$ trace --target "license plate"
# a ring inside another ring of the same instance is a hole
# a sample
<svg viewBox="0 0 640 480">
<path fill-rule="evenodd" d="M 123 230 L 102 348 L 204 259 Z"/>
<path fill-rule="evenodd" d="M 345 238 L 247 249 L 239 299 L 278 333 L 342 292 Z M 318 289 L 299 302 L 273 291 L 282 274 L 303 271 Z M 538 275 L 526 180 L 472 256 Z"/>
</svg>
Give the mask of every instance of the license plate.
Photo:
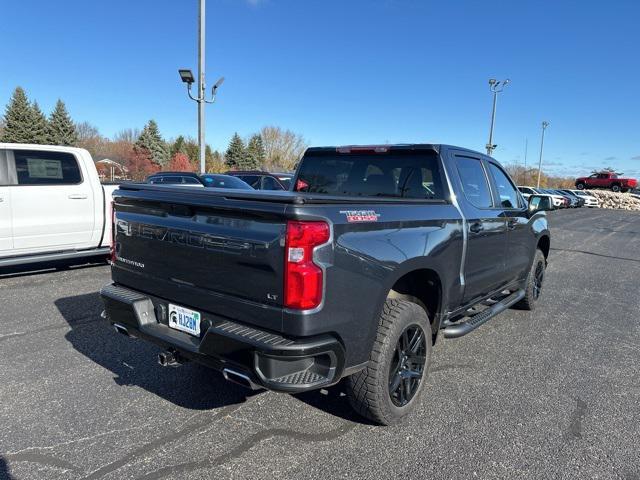
<svg viewBox="0 0 640 480">
<path fill-rule="evenodd" d="M 195 336 L 200 336 L 200 329 L 201 315 L 200 313 L 177 305 L 169 304 L 169 327 L 191 334 Z"/>
</svg>

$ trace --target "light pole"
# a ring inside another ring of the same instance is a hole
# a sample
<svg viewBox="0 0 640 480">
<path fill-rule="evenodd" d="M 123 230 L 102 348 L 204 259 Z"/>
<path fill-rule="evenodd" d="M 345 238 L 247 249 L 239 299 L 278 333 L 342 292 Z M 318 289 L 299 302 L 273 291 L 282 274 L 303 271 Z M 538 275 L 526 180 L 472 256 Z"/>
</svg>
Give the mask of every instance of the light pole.
<svg viewBox="0 0 640 480">
<path fill-rule="evenodd" d="M 493 145 L 493 134 L 495 119 L 497 100 L 497 94 L 501 92 L 511 81 L 508 79 L 501 81 L 494 79 L 490 79 L 489 82 L 490 90 L 493 94 L 493 103 L 491 121 L 489 136 L 489 140 L 486 146 L 487 151 L 487 155 L 490 156 L 497 145 Z"/>
<path fill-rule="evenodd" d="M 537 187 L 535 188 L 539 188 L 540 186 L 541 166 L 543 155 L 544 137 L 546 128 L 550 125 L 548 121 L 543 121 L 542 124 L 542 129 L 541 144 L 540 149 L 539 164 L 538 168 Z"/>
<path fill-rule="evenodd" d="M 525 143 L 524 162 L 524 180 L 523 184 L 526 185 L 527 183 L 527 163 L 528 143 L 528 138 L 525 138 Z"/>
<path fill-rule="evenodd" d="M 191 87 L 194 82 L 194 76 L 190 69 L 180 69 L 179 73 L 182 81 L 187 84 L 189 98 L 190 98 L 198 103 L 198 138 L 200 167 L 201 173 L 205 173 L 205 112 L 204 108 L 206 103 L 214 103 L 217 90 L 224 81 L 224 77 L 221 77 L 212 88 L 211 97 L 210 101 L 206 99 L 205 68 L 205 6 L 206 0 L 199 0 L 199 32 L 198 55 L 198 92 L 196 97 L 192 96 L 191 91 Z"/>
</svg>

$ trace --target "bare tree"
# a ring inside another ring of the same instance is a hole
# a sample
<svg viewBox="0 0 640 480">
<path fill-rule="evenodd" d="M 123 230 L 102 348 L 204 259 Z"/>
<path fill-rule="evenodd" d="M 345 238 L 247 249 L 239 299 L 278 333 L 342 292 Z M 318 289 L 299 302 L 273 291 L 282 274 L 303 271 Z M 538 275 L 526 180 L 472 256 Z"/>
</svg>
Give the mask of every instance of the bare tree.
<svg viewBox="0 0 640 480">
<path fill-rule="evenodd" d="M 265 162 L 264 167 L 270 170 L 277 169 L 292 170 L 308 146 L 307 142 L 302 135 L 294 133 L 290 130 L 284 130 L 279 127 L 271 126 L 265 126 L 260 133 L 264 145 L 265 155 Z"/>
<path fill-rule="evenodd" d="M 138 139 L 140 135 L 141 130 L 137 128 L 128 128 L 120 131 L 114 136 L 114 141 L 118 142 L 135 143 Z"/>
<path fill-rule="evenodd" d="M 91 153 L 94 160 L 99 160 L 104 158 L 108 158 L 109 146 L 109 140 L 101 135 L 97 127 L 86 121 L 76 124 L 75 128 L 78 139 L 78 146 L 86 149 Z"/>
<path fill-rule="evenodd" d="M 76 124 L 76 134 L 77 132 L 79 142 L 90 140 L 97 138 L 104 138 L 100 134 L 98 128 L 88 122 L 85 121 L 80 123 Z"/>
</svg>

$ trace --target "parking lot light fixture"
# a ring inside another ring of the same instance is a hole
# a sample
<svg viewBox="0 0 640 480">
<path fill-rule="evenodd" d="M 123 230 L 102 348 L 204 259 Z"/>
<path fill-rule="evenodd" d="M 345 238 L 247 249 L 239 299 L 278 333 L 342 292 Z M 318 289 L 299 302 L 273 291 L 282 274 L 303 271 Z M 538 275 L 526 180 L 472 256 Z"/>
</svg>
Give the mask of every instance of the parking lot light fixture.
<svg viewBox="0 0 640 480">
<path fill-rule="evenodd" d="M 198 137 L 200 168 L 200 174 L 206 173 L 205 162 L 205 112 L 204 108 L 206 103 L 214 103 L 216 92 L 219 87 L 224 81 L 224 77 L 221 77 L 212 88 L 212 95 L 210 99 L 206 99 L 205 72 L 205 29 L 206 25 L 205 18 L 206 0 L 199 0 L 198 31 L 198 77 L 197 94 L 194 98 L 191 91 L 192 84 L 195 83 L 195 78 L 191 70 L 185 69 L 180 69 L 179 72 L 182 82 L 187 83 L 187 92 L 190 99 L 198 103 Z"/>
<path fill-rule="evenodd" d="M 189 84 L 189 85 L 195 82 L 195 78 L 191 70 L 189 69 L 179 69 L 178 71 L 182 82 Z"/>
<path fill-rule="evenodd" d="M 541 166 L 543 155 L 544 138 L 546 129 L 549 125 L 549 121 L 543 121 L 542 124 L 542 130 L 541 143 L 540 150 L 539 163 L 538 170 L 537 185 L 536 189 L 540 187 L 541 167 Z"/>
<path fill-rule="evenodd" d="M 490 128 L 489 136 L 489 140 L 486 146 L 487 151 L 487 155 L 491 155 L 493 151 L 497 146 L 493 144 L 493 133 L 494 129 L 495 119 L 497 100 L 497 94 L 501 92 L 510 82 L 510 79 L 501 80 L 491 79 L 489 81 L 490 90 L 493 94 L 493 101 L 491 121 Z"/>
</svg>

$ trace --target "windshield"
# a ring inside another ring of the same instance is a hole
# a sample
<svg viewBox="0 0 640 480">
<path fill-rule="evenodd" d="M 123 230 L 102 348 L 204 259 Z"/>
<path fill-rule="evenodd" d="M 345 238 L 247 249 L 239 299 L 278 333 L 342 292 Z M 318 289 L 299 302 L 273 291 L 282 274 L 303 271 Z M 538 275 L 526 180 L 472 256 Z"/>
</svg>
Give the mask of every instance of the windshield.
<svg viewBox="0 0 640 480">
<path fill-rule="evenodd" d="M 438 159 L 435 152 L 392 152 L 385 154 L 368 153 L 346 154 L 311 154 L 303 158 L 295 187 L 295 191 L 333 195 L 388 197 L 424 199 L 444 199 L 444 190 L 440 175 Z"/>
</svg>

